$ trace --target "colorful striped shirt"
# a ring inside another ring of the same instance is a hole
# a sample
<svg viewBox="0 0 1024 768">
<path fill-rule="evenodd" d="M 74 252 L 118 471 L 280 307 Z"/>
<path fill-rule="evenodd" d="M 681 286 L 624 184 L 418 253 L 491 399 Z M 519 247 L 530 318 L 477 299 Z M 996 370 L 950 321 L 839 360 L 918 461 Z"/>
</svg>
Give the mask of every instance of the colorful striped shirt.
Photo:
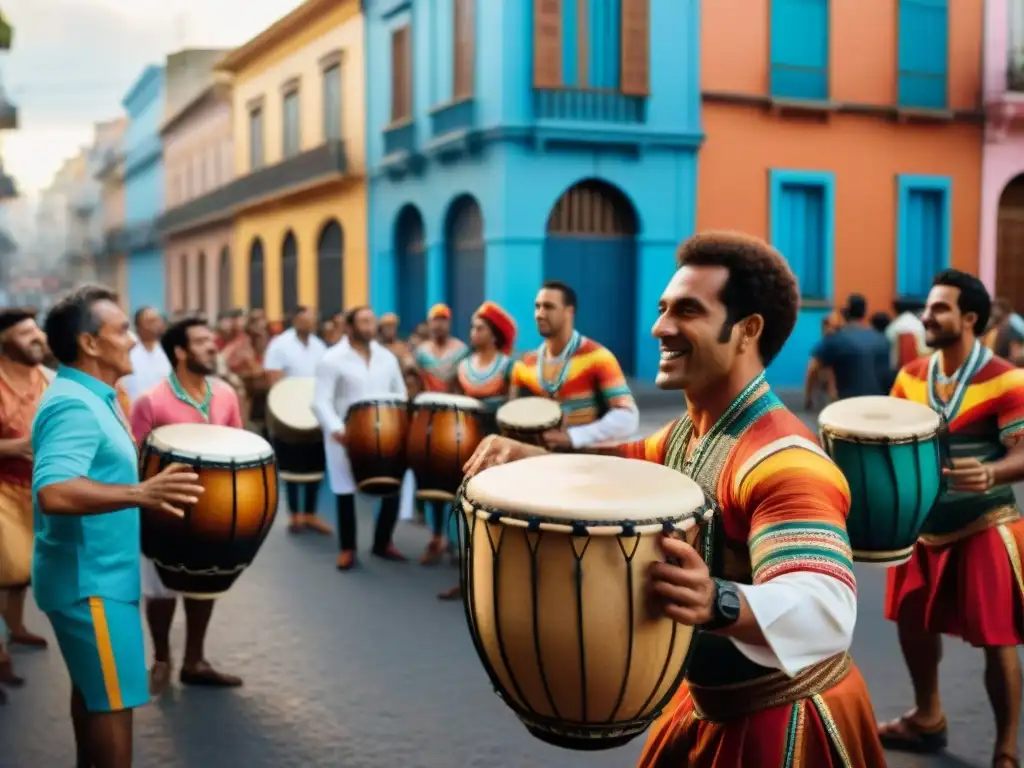
<svg viewBox="0 0 1024 768">
<path fill-rule="evenodd" d="M 456 379 L 458 365 L 469 353 L 468 347 L 461 341 L 457 339 L 450 339 L 446 350 L 442 355 L 437 354 L 433 343 L 428 341 L 420 344 L 414 352 L 414 359 L 423 380 L 425 391 L 446 393 L 451 392 Z"/>
<path fill-rule="evenodd" d="M 846 528 L 846 517 L 850 504 L 850 491 L 843 473 L 819 447 L 814 437 L 798 417 L 781 406 L 770 391 L 771 407 L 751 409 L 748 415 L 738 420 L 723 438 L 733 441 L 720 470 L 714 492 L 721 516 L 721 531 L 724 535 L 725 571 L 719 575 L 739 583 L 761 584 L 786 573 L 811 572 L 832 576 L 856 591 L 851 549 Z M 620 446 L 615 452 L 620 456 L 665 464 L 670 439 L 679 422 L 673 422 L 646 439 Z"/>
<path fill-rule="evenodd" d="M 596 422 L 609 410 L 615 408 L 636 408 L 635 402 L 618 361 L 608 349 L 586 337 L 580 337 L 579 344 L 564 363 L 569 367 L 562 384 L 551 393 L 549 387 L 561 377 L 563 372 L 563 360 L 545 360 L 543 366 L 539 365 L 543 348 L 526 354 L 514 365 L 512 373 L 512 388 L 515 396 L 551 397 L 558 400 L 566 417 L 566 426 L 580 426 Z"/>
<path fill-rule="evenodd" d="M 950 458 L 974 458 L 984 463 L 997 461 L 1006 455 L 1008 445 L 1024 436 L 1024 371 L 978 344 L 959 373 L 946 382 L 938 373 L 938 354 L 916 360 L 900 370 L 890 395 L 927 405 L 946 417 L 949 428 Z M 969 492 L 946 492 L 941 494 L 921 533 L 940 536 L 956 532 L 1000 507 L 1016 505 L 1011 485 L 998 485 L 983 493 Z"/>
<path fill-rule="evenodd" d="M 473 362 L 472 354 L 463 358 L 457 366 L 457 385 L 461 393 L 479 400 L 485 404 L 489 412 L 495 412 L 508 398 L 513 361 L 509 356 L 498 353 L 494 361 L 484 370 L 477 369 Z"/>
</svg>

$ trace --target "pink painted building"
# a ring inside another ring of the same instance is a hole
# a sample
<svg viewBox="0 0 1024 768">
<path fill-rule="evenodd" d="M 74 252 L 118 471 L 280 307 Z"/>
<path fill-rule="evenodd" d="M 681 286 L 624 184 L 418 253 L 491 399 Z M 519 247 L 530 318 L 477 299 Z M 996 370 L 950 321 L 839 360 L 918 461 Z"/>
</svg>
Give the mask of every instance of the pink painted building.
<svg viewBox="0 0 1024 768">
<path fill-rule="evenodd" d="M 218 201 L 219 192 L 234 179 L 232 120 L 230 86 L 213 74 L 210 83 L 195 96 L 169 113 L 161 129 L 165 170 L 166 211 L 160 218 L 160 228 L 165 244 L 167 304 L 171 311 L 201 311 L 212 317 L 230 306 L 232 225 L 230 214 Z"/>
<path fill-rule="evenodd" d="M 996 295 L 1011 300 L 1017 312 L 1024 313 L 1024 0 L 991 0 L 985 3 L 985 40 L 983 86 L 986 122 L 983 156 L 979 270 L 981 278 Z"/>
</svg>

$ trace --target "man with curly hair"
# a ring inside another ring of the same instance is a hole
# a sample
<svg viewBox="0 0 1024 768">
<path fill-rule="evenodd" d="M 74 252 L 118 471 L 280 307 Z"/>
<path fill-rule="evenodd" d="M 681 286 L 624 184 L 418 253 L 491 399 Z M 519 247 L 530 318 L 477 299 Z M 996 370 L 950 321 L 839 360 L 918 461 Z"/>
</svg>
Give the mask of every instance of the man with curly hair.
<svg viewBox="0 0 1024 768">
<path fill-rule="evenodd" d="M 787 410 L 765 381 L 765 367 L 776 357 L 795 326 L 799 302 L 796 280 L 780 253 L 760 240 L 736 233 L 707 233 L 689 239 L 679 249 L 677 270 L 662 295 L 653 334 L 662 348 L 657 386 L 686 393 L 687 412 L 649 438 L 601 451 L 608 454 L 662 463 L 695 479 L 717 511 L 694 547 L 673 537 L 661 539 L 666 560 L 650 569 L 648 591 L 667 616 L 684 625 L 697 627 L 687 678 L 651 730 L 640 764 L 641 768 L 664 768 L 693 765 L 721 768 L 773 764 L 793 766 L 874 768 L 885 764 L 866 685 L 848 654 L 856 617 L 856 587 L 845 521 L 851 499 L 846 480 L 796 415 Z M 467 465 L 467 473 L 544 452 L 503 438 L 488 438 Z"/>
</svg>

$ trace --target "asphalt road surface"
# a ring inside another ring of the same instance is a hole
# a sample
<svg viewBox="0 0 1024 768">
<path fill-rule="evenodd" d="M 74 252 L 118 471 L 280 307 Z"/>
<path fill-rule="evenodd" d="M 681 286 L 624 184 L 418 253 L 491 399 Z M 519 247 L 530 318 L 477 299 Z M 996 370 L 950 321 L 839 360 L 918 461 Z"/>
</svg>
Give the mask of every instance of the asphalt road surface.
<svg viewBox="0 0 1024 768">
<path fill-rule="evenodd" d="M 460 603 L 438 603 L 436 592 L 455 583 L 457 571 L 449 564 L 432 568 L 375 562 L 364 555 L 361 569 L 341 575 L 334 570 L 335 539 L 285 533 L 283 516 L 253 566 L 218 605 L 210 631 L 208 654 L 216 664 L 244 676 L 246 685 L 237 691 L 184 690 L 176 685 L 159 701 L 136 713 L 136 767 L 149 768 L 391 768 L 632 768 L 642 745 L 639 741 L 611 752 L 578 754 L 551 747 L 533 739 L 493 693 L 468 637 Z M 60 768 L 73 765 L 73 741 L 67 714 L 69 686 L 58 650 L 15 652 L 16 667 L 29 681 L 23 690 L 11 691 L 7 707 L 0 707 L 0 768 Z M 988 766 L 993 735 L 992 720 L 983 688 L 981 654 L 959 643 L 947 643 L 942 682 L 952 742 L 947 755 L 937 758 L 890 757 L 892 768 Z M 888 719 L 908 709 L 911 693 L 892 626 L 882 618 L 884 571 L 859 569 L 860 612 L 853 652 L 869 684 L 877 714 Z M 417 557 L 426 541 L 425 529 L 406 522 L 397 530 L 397 543 L 407 554 Z M 675 414 L 661 409 L 644 412 L 643 428 L 649 432 Z M 366 550 L 372 534 L 369 507 L 363 509 L 359 536 Z M 30 627 L 50 636 L 48 622 L 33 607 L 28 616 Z M 174 651 L 179 660 L 184 640 L 181 610 L 174 629 Z"/>
</svg>

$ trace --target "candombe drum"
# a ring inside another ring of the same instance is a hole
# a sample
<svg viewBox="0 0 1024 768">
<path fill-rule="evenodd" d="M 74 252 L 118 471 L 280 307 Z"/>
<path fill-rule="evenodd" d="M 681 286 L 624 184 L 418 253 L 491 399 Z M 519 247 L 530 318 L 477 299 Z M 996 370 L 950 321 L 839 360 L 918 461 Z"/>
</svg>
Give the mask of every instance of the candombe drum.
<svg viewBox="0 0 1024 768">
<path fill-rule="evenodd" d="M 399 394 L 384 394 L 359 400 L 350 406 L 345 419 L 346 449 L 358 491 L 375 496 L 388 496 L 399 492 L 407 466 L 406 457 L 406 443 L 409 425 L 408 400 Z"/>
<path fill-rule="evenodd" d="M 141 474 L 144 479 L 151 478 L 171 463 L 188 464 L 199 476 L 198 482 L 205 490 L 196 504 L 184 507 L 184 519 L 160 509 L 143 509 L 141 517 L 141 541 L 143 555 L 153 560 L 161 580 L 166 587 L 191 597 L 212 599 L 225 593 L 245 569 L 252 563 L 273 523 L 278 505 L 278 477 L 274 453 L 269 443 L 258 435 L 241 429 L 207 424 L 179 424 L 159 427 L 152 432 L 143 447 L 141 457 Z"/>
<path fill-rule="evenodd" d="M 649 565 L 663 559 L 657 540 L 665 532 L 696 544 L 700 523 L 712 515 L 698 484 L 682 474 L 658 464 L 603 456 L 549 454 L 487 469 L 466 482 L 456 502 L 460 514 L 461 581 L 468 626 L 477 651 L 497 693 L 537 738 L 568 749 L 597 750 L 618 747 L 644 732 L 657 717 L 683 680 L 694 630 L 652 611 L 645 594 Z"/>
<path fill-rule="evenodd" d="M 427 500 L 452 501 L 464 477 L 463 467 L 472 455 L 486 433 L 484 424 L 485 406 L 481 401 L 466 396 L 440 393 L 423 393 L 414 398 L 407 448 L 409 465 L 416 475 L 417 498 Z"/>
<path fill-rule="evenodd" d="M 855 561 L 891 567 L 906 562 L 942 488 L 941 470 L 948 454 L 940 416 L 927 406 L 900 398 L 880 396 L 865 396 L 845 399 L 829 405 L 818 415 L 822 445 L 844 474 L 850 487 L 852 504 L 846 521 Z"/>
<path fill-rule="evenodd" d="M 315 382 L 313 378 L 297 377 L 280 380 L 270 388 L 267 398 L 267 427 L 277 458 L 280 479 L 291 482 L 314 482 L 322 480 L 325 470 L 325 458 L 323 432 L 312 409 Z"/>
<path fill-rule="evenodd" d="M 522 442 L 537 445 L 543 445 L 542 434 L 550 429 L 556 429 L 561 425 L 563 418 L 561 407 L 555 400 L 539 397 L 526 397 L 512 400 L 502 405 L 495 414 L 500 435 Z"/>
</svg>

